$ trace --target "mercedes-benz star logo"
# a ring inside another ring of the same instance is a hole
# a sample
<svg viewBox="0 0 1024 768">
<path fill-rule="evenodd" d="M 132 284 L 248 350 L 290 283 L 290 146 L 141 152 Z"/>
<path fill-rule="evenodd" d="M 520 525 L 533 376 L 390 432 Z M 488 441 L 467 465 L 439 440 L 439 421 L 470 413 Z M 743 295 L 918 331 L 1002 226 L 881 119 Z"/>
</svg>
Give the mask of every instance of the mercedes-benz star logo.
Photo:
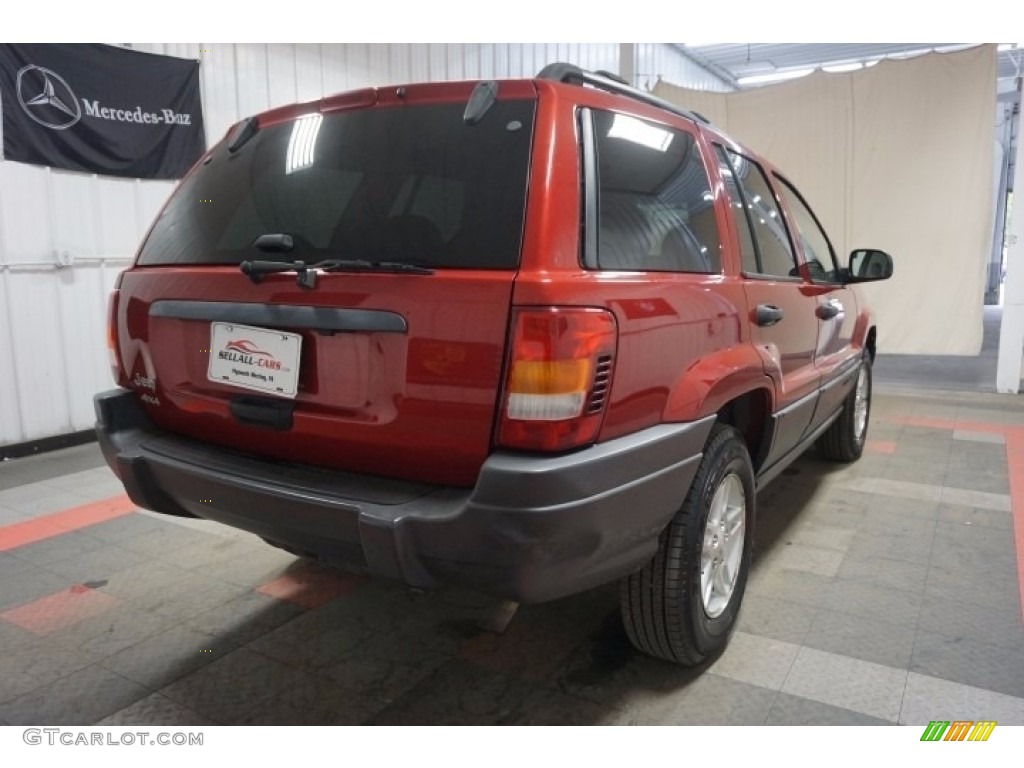
<svg viewBox="0 0 1024 768">
<path fill-rule="evenodd" d="M 81 107 L 74 93 L 66 81 L 52 70 L 36 65 L 27 65 L 17 72 L 16 89 L 18 99 L 27 115 L 36 122 L 46 127 L 56 130 L 64 130 L 76 124 L 81 119 Z"/>
</svg>

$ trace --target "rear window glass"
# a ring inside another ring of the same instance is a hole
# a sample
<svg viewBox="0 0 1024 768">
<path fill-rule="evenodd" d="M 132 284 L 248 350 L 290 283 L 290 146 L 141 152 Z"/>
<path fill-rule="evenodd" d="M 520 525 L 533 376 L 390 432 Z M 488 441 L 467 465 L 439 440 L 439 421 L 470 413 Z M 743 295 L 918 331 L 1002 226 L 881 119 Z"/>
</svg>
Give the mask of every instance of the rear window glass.
<svg viewBox="0 0 1024 768">
<path fill-rule="evenodd" d="M 479 124 L 468 127 L 463 121 L 464 103 L 368 109 L 327 115 L 314 114 L 262 129 L 233 155 L 222 145 L 208 165 L 202 166 L 180 186 L 158 220 L 142 249 L 139 265 L 198 264 L 235 264 L 251 258 L 316 261 L 331 258 L 399 261 L 435 267 L 514 268 L 519 263 L 535 102 L 531 100 L 497 101 Z M 262 234 L 286 233 L 292 236 L 295 248 L 287 254 L 263 254 L 252 245 Z"/>
</svg>

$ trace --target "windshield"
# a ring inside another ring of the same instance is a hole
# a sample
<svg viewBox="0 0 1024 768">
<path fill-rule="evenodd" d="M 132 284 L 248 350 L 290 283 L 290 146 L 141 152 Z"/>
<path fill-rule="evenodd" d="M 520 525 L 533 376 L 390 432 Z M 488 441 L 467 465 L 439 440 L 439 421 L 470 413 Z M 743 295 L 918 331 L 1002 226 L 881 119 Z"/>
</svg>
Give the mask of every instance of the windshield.
<svg viewBox="0 0 1024 768">
<path fill-rule="evenodd" d="M 468 127 L 462 120 L 465 104 L 436 104 L 370 109 L 323 115 L 316 113 L 263 129 L 233 154 L 221 145 L 211 159 L 182 183 L 157 221 L 140 254 L 138 265 L 233 264 L 252 258 L 315 261 L 328 258 L 397 261 L 435 267 L 514 269 L 519 262 L 535 102 L 531 100 L 497 101 L 478 125 Z M 261 234 L 288 233 L 295 243 L 290 253 L 264 254 L 252 245 Z"/>
</svg>

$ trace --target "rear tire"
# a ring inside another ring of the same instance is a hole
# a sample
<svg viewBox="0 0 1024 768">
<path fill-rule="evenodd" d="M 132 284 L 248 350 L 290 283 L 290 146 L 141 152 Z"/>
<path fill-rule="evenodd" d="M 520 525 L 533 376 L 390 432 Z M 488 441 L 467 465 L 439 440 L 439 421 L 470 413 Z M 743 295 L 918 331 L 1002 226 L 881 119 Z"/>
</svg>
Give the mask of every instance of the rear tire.
<svg viewBox="0 0 1024 768">
<path fill-rule="evenodd" d="M 754 475 L 746 444 L 736 428 L 717 423 L 710 433 L 701 463 L 682 505 L 667 528 L 662 532 L 656 556 L 643 570 L 620 580 L 620 605 L 624 626 L 633 645 L 646 654 L 683 665 L 696 665 L 724 649 L 735 623 L 746 584 L 752 547 L 755 504 Z"/>
<path fill-rule="evenodd" d="M 860 458 L 865 445 L 869 422 L 872 388 L 871 356 L 865 353 L 856 383 L 844 402 L 842 412 L 817 441 L 817 446 L 821 455 L 830 460 L 841 462 L 853 462 Z"/>
</svg>

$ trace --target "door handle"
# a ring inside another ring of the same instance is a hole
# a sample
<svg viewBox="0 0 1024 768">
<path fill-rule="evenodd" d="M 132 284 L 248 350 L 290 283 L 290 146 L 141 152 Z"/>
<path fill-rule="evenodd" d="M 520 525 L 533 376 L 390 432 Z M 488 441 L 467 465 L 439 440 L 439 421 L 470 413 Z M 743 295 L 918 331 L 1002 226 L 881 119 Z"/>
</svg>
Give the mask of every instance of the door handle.
<svg viewBox="0 0 1024 768">
<path fill-rule="evenodd" d="M 830 300 L 829 302 L 817 305 L 816 312 L 817 317 L 824 320 L 834 318 L 844 310 L 843 305 L 839 302 L 835 300 Z"/>
<path fill-rule="evenodd" d="M 784 313 L 782 309 L 776 306 L 768 304 L 758 304 L 755 310 L 755 321 L 758 326 L 765 327 L 775 325 L 783 319 Z"/>
</svg>

